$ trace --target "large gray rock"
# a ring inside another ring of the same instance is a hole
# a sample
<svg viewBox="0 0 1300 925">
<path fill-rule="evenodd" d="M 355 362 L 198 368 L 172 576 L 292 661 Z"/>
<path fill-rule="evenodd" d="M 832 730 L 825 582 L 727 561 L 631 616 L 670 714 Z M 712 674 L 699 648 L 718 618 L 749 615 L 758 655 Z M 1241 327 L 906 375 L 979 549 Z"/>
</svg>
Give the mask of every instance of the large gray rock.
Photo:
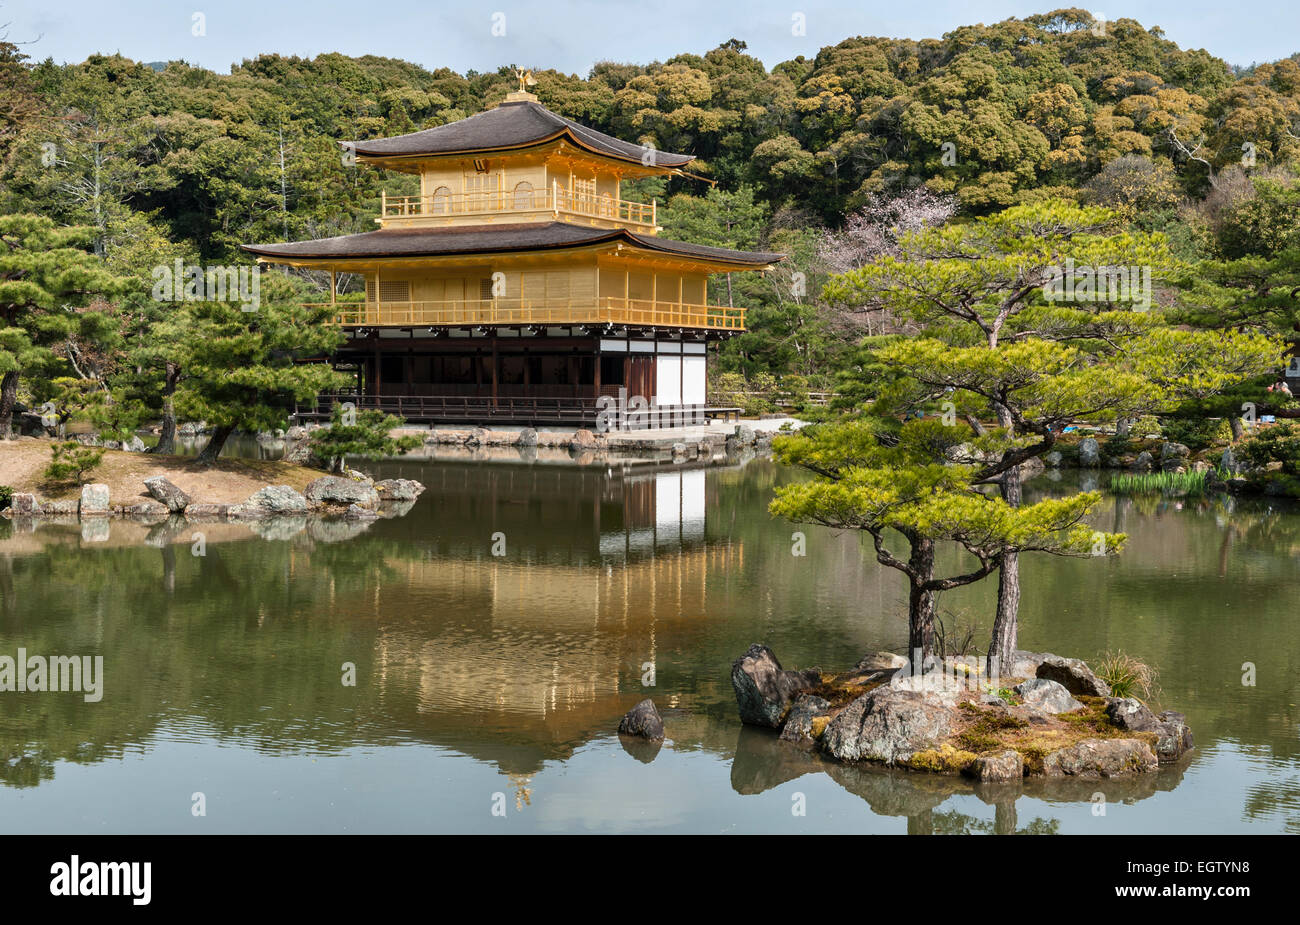
<svg viewBox="0 0 1300 925">
<path fill-rule="evenodd" d="M 165 505 L 170 512 L 177 513 L 183 512 L 192 500 L 184 491 L 169 481 L 166 477 L 160 475 L 145 479 L 144 484 L 149 495 L 155 500 Z"/>
<path fill-rule="evenodd" d="M 1157 715 L 1161 724 L 1156 730 L 1159 737 L 1155 749 L 1158 759 L 1162 764 L 1175 761 L 1188 751 L 1194 747 L 1194 739 L 1191 730 L 1187 725 L 1185 715 L 1174 711 L 1165 711 Z"/>
<path fill-rule="evenodd" d="M 1151 710 L 1135 698 L 1108 698 L 1105 710 L 1107 716 L 1114 725 L 1126 731 L 1137 732 L 1153 732 L 1160 722 Z"/>
<path fill-rule="evenodd" d="M 895 653 L 881 651 L 863 656 L 852 670 L 856 673 L 899 669 L 908 665 L 909 661 L 906 657 Z"/>
<path fill-rule="evenodd" d="M 1063 454 L 1059 451 L 1054 450 L 1046 454 L 1043 458 L 1045 465 L 1050 468 L 1058 468 L 1063 460 Z"/>
<path fill-rule="evenodd" d="M 29 516 L 36 512 L 39 502 L 34 494 L 23 492 L 15 492 L 11 497 L 9 511 L 13 516 Z"/>
<path fill-rule="evenodd" d="M 1132 465 L 1133 470 L 1147 471 L 1153 468 L 1153 455 L 1148 451 L 1142 451 L 1136 457 Z"/>
<path fill-rule="evenodd" d="M 425 486 L 416 480 L 404 479 L 390 479 L 376 482 L 374 488 L 378 492 L 381 501 L 390 502 L 414 501 L 425 490 Z"/>
<path fill-rule="evenodd" d="M 1015 650 L 1011 666 L 1001 666 L 999 673 L 1001 677 L 1020 678 L 1035 678 L 1039 667 L 1045 659 L 1053 657 L 1052 653 L 1021 650 Z"/>
<path fill-rule="evenodd" d="M 815 695 L 805 693 L 798 695 L 793 704 L 783 727 L 779 739 L 801 743 L 807 743 L 813 741 L 813 720 L 828 715 L 830 705 L 828 701 Z"/>
<path fill-rule="evenodd" d="M 82 486 L 78 512 L 83 516 L 106 516 L 111 513 L 110 490 L 108 485 L 101 483 L 89 483 Z"/>
<path fill-rule="evenodd" d="M 1083 708 L 1083 704 L 1073 698 L 1067 690 L 1058 682 L 1040 678 L 1035 678 L 1023 682 L 1014 688 L 1015 692 L 1020 695 L 1025 705 L 1045 713 L 1056 714 L 1069 712 Z"/>
<path fill-rule="evenodd" d="M 954 673 L 948 665 L 943 666 L 944 670 L 933 670 L 920 674 L 912 674 L 910 665 L 897 671 L 887 685 L 896 690 L 922 693 L 942 701 L 950 705 L 955 705 L 960 696 L 971 689 L 971 680 L 963 673 Z"/>
<path fill-rule="evenodd" d="M 538 433 L 535 429 L 529 428 L 524 428 L 519 434 L 516 442 L 518 446 L 525 447 L 534 447 L 538 445 Z"/>
<path fill-rule="evenodd" d="M 306 514 L 309 506 L 306 498 L 289 485 L 266 486 L 257 491 L 243 503 L 230 506 L 227 511 L 227 515 L 230 519 L 241 520 L 253 520 L 269 517 L 291 514 Z"/>
<path fill-rule="evenodd" d="M 780 729 L 794 695 L 814 687 L 821 679 L 816 671 L 801 672 L 783 669 L 772 651 L 764 645 L 752 644 L 746 653 L 733 662 L 731 677 L 742 723 Z"/>
<path fill-rule="evenodd" d="M 979 756 L 963 769 L 963 774 L 983 782 L 1004 782 L 1021 780 L 1024 775 L 1024 766 L 1023 757 L 1016 751 L 1009 749 L 998 753 Z"/>
<path fill-rule="evenodd" d="M 953 729 L 956 711 L 951 705 L 930 694 L 882 686 L 856 699 L 830 721 L 821 739 L 822 750 L 840 760 L 869 760 L 892 764 L 908 760 L 917 752 L 936 747 Z"/>
<path fill-rule="evenodd" d="M 1174 762 L 1194 746 L 1194 739 L 1183 714 L 1167 710 L 1157 716 L 1145 705 L 1133 698 L 1109 698 L 1106 707 L 1106 715 L 1116 727 L 1129 732 L 1153 733 L 1158 737 L 1155 747 L 1157 758 L 1162 763 Z"/>
<path fill-rule="evenodd" d="M 77 515 L 80 504 L 80 499 L 65 499 L 61 500 L 41 500 L 37 506 L 36 513 L 43 515 Z"/>
<path fill-rule="evenodd" d="M 1190 449 L 1184 445 L 1172 442 L 1165 442 L 1160 448 L 1160 468 L 1165 471 L 1175 471 L 1184 468 L 1190 456 Z"/>
<path fill-rule="evenodd" d="M 185 514 L 186 519 L 192 521 L 201 521 L 222 520 L 226 518 L 230 505 L 211 503 L 196 503 L 192 502 L 186 507 Z"/>
<path fill-rule="evenodd" d="M 378 506 L 380 497 L 375 487 L 371 482 L 335 476 L 327 476 L 314 480 L 306 486 L 305 495 L 308 501 L 323 504 L 347 507 L 353 505 L 366 509 L 372 509 Z"/>
<path fill-rule="evenodd" d="M 1098 442 L 1095 438 L 1088 437 L 1079 442 L 1078 448 L 1079 464 L 1084 467 L 1097 467 L 1100 463 L 1100 450 Z"/>
<path fill-rule="evenodd" d="M 1088 666 L 1080 659 L 1066 658 L 1052 655 L 1045 659 L 1038 667 L 1036 677 L 1056 681 L 1072 694 L 1077 695 L 1106 697 L 1110 695 L 1109 686 L 1094 674 Z"/>
<path fill-rule="evenodd" d="M 661 717 L 652 699 L 646 698 L 640 702 L 627 713 L 619 723 L 618 730 L 619 734 L 635 736 L 652 740 L 662 740 L 664 736 L 664 729 Z"/>
<path fill-rule="evenodd" d="M 1087 739 L 1068 747 L 1047 754 L 1043 760 L 1044 774 L 1049 777 L 1069 776 L 1091 778 L 1106 778 L 1157 770 L 1158 762 L 1155 754 L 1147 743 L 1136 739 Z"/>
</svg>

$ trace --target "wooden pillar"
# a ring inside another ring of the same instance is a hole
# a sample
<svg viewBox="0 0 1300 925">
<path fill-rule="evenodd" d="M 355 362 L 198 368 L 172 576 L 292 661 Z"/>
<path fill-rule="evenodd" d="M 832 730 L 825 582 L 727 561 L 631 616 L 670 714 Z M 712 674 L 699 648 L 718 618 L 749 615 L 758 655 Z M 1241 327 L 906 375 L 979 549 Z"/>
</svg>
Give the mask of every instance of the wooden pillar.
<svg viewBox="0 0 1300 925">
<path fill-rule="evenodd" d="M 497 402 L 499 377 L 497 343 L 495 338 L 493 338 L 491 352 L 491 394 L 494 407 Z"/>
</svg>

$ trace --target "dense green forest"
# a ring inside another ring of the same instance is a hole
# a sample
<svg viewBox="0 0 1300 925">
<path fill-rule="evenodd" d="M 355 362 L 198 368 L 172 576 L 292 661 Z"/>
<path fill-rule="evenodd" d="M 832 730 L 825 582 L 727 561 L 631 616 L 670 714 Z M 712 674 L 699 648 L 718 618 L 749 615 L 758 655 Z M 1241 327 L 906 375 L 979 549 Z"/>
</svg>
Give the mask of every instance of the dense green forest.
<svg viewBox="0 0 1300 925">
<path fill-rule="evenodd" d="M 538 68 L 536 92 L 547 107 L 613 135 L 697 156 L 691 177 L 641 183 L 627 195 L 660 200 L 666 235 L 707 243 L 778 250 L 791 255 L 773 274 L 734 279 L 736 303 L 750 306 L 749 333 L 728 344 L 718 368 L 762 383 L 783 376 L 800 385 L 831 385 L 834 371 L 854 362 L 861 337 L 895 330 L 894 319 L 868 303 L 825 301 L 825 281 L 881 255 L 908 225 L 978 218 L 1015 205 L 1059 200 L 1110 207 L 1135 230 L 1167 233 L 1174 255 L 1183 260 L 1273 260 L 1286 247 L 1243 234 L 1241 220 L 1225 231 L 1223 218 L 1268 181 L 1292 190 L 1291 166 L 1300 152 L 1300 65 L 1295 58 L 1238 70 L 1204 50 L 1185 50 L 1130 18 L 1097 26 L 1083 10 L 1070 9 L 988 25 L 967 26 L 930 40 L 856 37 L 768 69 L 736 39 L 709 51 L 651 63 L 597 63 L 585 78 Z M 407 193 L 413 178 L 345 164 L 338 142 L 397 134 L 458 120 L 496 103 L 515 85 L 508 61 L 496 73 L 457 73 L 377 56 L 321 55 L 311 60 L 265 53 L 219 74 L 177 61 L 150 64 L 102 54 L 71 66 L 27 59 L 16 45 L 0 45 L 0 198 L 5 213 L 36 213 L 62 226 L 89 226 L 93 251 L 124 280 L 148 280 L 149 269 L 178 257 L 210 264 L 245 263 L 239 243 L 302 239 L 371 230 L 382 190 Z M 296 289 L 322 286 L 322 279 L 294 279 Z M 1243 285 L 1227 266 L 1223 286 Z"/>
</svg>

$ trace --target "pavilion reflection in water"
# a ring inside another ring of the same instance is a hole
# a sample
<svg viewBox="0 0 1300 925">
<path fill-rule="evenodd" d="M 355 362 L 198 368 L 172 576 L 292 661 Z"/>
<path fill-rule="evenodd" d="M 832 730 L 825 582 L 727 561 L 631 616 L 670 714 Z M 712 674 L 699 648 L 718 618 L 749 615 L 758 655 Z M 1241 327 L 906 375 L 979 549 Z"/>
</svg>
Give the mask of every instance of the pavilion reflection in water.
<svg viewBox="0 0 1300 925">
<path fill-rule="evenodd" d="M 709 620 L 709 587 L 744 566 L 743 543 L 708 533 L 709 474 L 707 469 L 640 467 L 621 469 L 450 465 L 429 486 L 420 504 L 438 526 L 429 555 L 389 563 L 399 573 L 370 594 L 366 606 L 377 620 L 376 669 L 379 686 L 396 696 L 382 698 L 421 737 L 443 742 L 515 772 L 535 769 L 545 759 L 565 757 L 591 737 L 609 733 L 631 699 L 653 694 L 662 709 L 686 704 L 690 692 L 670 684 L 642 685 L 648 664 L 658 666 L 661 650 L 686 643 Z M 491 555 L 491 536 L 504 534 L 506 556 Z"/>
</svg>

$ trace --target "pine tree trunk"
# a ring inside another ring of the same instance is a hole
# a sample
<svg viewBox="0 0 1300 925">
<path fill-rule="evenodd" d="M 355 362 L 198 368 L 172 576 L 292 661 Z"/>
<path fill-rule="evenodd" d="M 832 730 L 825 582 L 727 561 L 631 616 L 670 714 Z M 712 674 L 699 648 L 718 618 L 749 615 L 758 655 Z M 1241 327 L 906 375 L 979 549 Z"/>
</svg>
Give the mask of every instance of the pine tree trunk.
<svg viewBox="0 0 1300 925">
<path fill-rule="evenodd" d="M 933 540 L 916 537 L 912 539 L 912 550 L 909 563 L 913 570 L 909 595 L 909 640 L 908 657 L 914 659 L 918 649 L 921 653 L 920 665 L 913 664 L 913 673 L 920 673 L 925 662 L 933 652 L 934 638 L 935 599 L 933 591 L 925 588 L 925 584 L 933 577 L 935 545 Z"/>
<path fill-rule="evenodd" d="M 162 424 L 158 443 L 148 452 L 158 455 L 175 455 L 175 446 L 176 422 L 173 403 L 173 397 L 179 376 L 179 369 L 168 363 L 163 394 Z"/>
<path fill-rule="evenodd" d="M 1233 415 L 1228 418 L 1231 432 L 1231 438 L 1233 443 L 1240 441 L 1244 435 L 1244 427 L 1240 416 Z"/>
<path fill-rule="evenodd" d="M 988 652 L 986 668 L 990 676 L 1004 673 L 1012 663 L 1018 640 L 1018 610 L 1021 596 L 1020 592 L 1018 551 L 1010 549 L 1004 551 L 999 572 L 999 582 L 996 614 Z M 1022 486 L 1019 466 L 1010 469 L 1003 475 L 1000 488 L 1003 500 L 1013 507 L 1018 507 L 1022 501 Z"/>
<path fill-rule="evenodd" d="M 216 462 L 229 437 L 234 431 L 234 426 L 222 426 L 214 429 L 211 439 L 197 458 L 196 462 L 200 465 L 207 466 Z"/>
<path fill-rule="evenodd" d="M 12 417 L 16 402 L 19 373 L 15 370 L 5 373 L 0 380 L 0 439 L 12 439 Z"/>
</svg>

